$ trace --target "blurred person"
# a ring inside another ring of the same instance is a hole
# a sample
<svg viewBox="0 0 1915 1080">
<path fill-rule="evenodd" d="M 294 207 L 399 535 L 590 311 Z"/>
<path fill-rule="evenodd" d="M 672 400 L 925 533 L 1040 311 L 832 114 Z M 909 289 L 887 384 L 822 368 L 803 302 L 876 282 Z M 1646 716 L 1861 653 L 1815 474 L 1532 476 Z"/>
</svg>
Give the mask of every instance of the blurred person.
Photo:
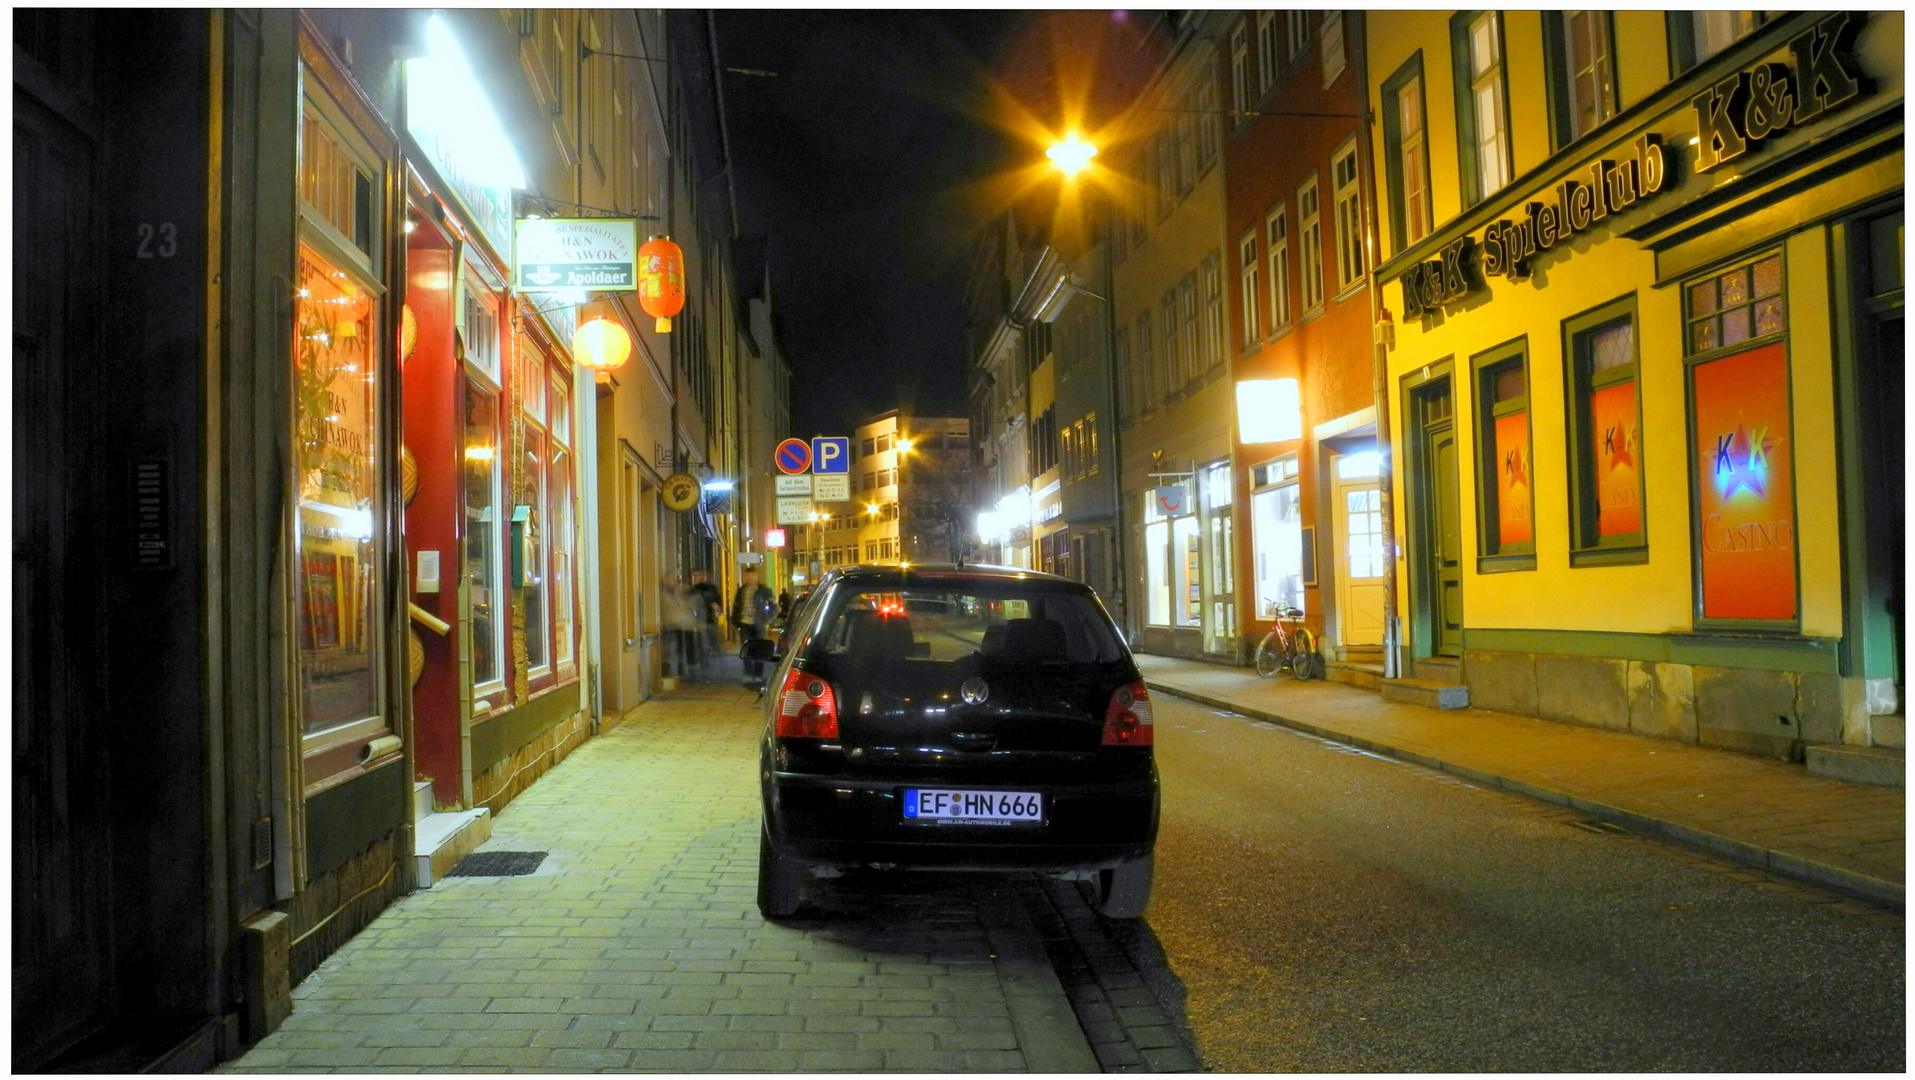
<svg viewBox="0 0 1915 1080">
<path fill-rule="evenodd" d="M 768 629 L 776 614 L 776 599 L 770 589 L 760 583 L 757 568 L 747 567 L 741 571 L 739 588 L 733 598 L 730 615 L 731 623 L 739 632 L 743 641 L 766 638 Z M 746 687 L 756 689 L 762 685 L 764 664 L 760 661 L 744 660 Z"/>
</svg>

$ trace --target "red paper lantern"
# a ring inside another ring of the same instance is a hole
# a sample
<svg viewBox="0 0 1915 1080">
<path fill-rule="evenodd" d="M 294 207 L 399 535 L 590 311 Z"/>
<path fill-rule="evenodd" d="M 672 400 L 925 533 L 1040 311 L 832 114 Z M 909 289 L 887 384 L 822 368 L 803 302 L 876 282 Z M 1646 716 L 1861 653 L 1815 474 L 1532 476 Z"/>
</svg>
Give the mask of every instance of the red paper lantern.
<svg viewBox="0 0 1915 1080">
<path fill-rule="evenodd" d="M 660 333 L 670 333 L 670 319 L 682 309 L 684 302 L 684 280 L 682 250 L 666 236 L 652 236 L 639 250 L 638 294 L 641 307 L 656 319 L 656 330 Z"/>
</svg>

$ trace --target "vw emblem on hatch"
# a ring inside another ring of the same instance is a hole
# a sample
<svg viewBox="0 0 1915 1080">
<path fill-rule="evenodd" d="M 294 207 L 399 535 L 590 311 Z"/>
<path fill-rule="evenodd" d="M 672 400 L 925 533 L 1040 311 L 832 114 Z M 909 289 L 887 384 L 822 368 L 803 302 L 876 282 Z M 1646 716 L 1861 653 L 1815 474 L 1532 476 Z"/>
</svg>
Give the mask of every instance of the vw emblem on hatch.
<svg viewBox="0 0 1915 1080">
<path fill-rule="evenodd" d="M 989 697 L 989 686 L 981 677 L 972 677 L 964 682 L 960 688 L 961 695 L 966 703 L 975 705 L 983 703 Z"/>
</svg>

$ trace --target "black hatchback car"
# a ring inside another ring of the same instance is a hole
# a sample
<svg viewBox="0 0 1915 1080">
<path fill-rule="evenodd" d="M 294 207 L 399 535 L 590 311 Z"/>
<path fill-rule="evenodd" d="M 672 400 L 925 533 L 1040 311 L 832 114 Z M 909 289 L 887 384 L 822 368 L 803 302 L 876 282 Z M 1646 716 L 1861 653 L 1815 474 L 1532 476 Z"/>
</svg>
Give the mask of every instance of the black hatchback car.
<svg viewBox="0 0 1915 1080">
<path fill-rule="evenodd" d="M 1117 919 L 1141 916 L 1150 892 L 1159 800 L 1149 695 L 1125 643 L 1092 589 L 1065 578 L 1002 566 L 850 567 L 827 576 L 791 627 L 782 656 L 771 641 L 752 642 L 748 655 L 780 664 L 768 685 L 760 764 L 763 804 L 758 903 L 765 916 L 787 916 L 799 908 L 810 874 L 865 867 L 948 870 L 1035 870 L 1091 881 L 1100 913 Z"/>
</svg>

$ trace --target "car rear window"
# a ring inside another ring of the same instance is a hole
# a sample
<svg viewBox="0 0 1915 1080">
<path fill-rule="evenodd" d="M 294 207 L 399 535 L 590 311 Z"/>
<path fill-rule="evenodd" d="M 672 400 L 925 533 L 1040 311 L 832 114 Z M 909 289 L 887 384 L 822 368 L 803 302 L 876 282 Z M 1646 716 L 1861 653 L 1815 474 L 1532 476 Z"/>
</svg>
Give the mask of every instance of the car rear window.
<svg viewBox="0 0 1915 1080">
<path fill-rule="evenodd" d="M 921 587 L 886 589 L 846 588 L 833 597 L 833 607 L 809 642 L 811 654 L 840 658 L 851 663 L 907 660 L 951 664 L 975 660 L 988 665 L 1063 663 L 1112 663 L 1124 659 L 1123 646 L 1102 609 L 1088 593 L 1063 591 L 1037 591 L 1012 587 L 957 590 Z"/>
</svg>

